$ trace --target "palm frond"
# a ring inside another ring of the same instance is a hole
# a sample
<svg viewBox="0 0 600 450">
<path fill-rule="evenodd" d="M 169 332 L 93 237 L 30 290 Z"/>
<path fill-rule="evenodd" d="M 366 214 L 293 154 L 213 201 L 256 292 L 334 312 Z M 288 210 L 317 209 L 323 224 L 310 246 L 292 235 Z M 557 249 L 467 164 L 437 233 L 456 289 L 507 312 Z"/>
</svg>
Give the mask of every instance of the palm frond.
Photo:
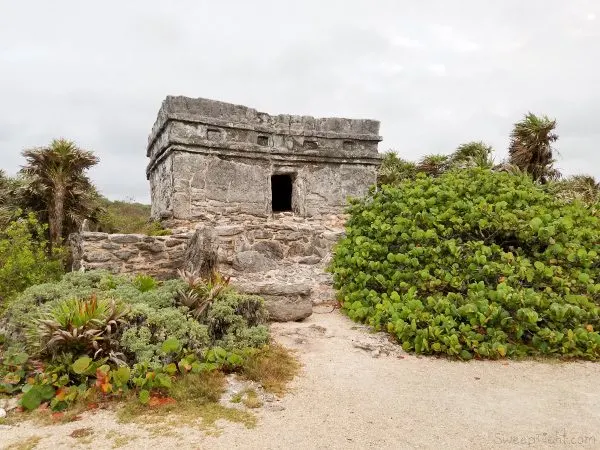
<svg viewBox="0 0 600 450">
<path fill-rule="evenodd" d="M 553 132 L 556 127 L 556 120 L 548 118 L 547 116 L 537 116 L 531 112 L 525 115 L 524 119 L 516 123 L 511 133 L 511 139 L 509 147 L 509 162 L 532 176 L 534 180 L 544 183 L 551 180 L 560 178 L 560 172 L 552 166 L 555 162 L 554 155 L 556 152 L 552 145 L 558 139 L 558 135 Z"/>
</svg>

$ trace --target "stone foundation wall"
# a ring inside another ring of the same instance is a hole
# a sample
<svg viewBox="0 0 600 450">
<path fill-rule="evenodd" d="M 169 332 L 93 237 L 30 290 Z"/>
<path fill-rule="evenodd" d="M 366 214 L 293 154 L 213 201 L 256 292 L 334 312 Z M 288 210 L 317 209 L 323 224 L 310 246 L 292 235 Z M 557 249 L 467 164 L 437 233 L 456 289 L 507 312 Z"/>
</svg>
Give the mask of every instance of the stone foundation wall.
<svg viewBox="0 0 600 450">
<path fill-rule="evenodd" d="M 312 305 L 333 300 L 332 278 L 325 270 L 330 261 L 332 248 L 343 233 L 340 216 L 332 216 L 328 222 L 310 221 L 289 214 L 282 214 L 275 220 L 264 220 L 260 221 L 248 219 L 244 222 L 217 225 L 205 224 L 193 229 L 181 227 L 173 235 L 155 237 L 135 234 L 129 235 L 85 232 L 71 236 L 71 243 L 74 259 L 74 270 L 104 269 L 117 273 L 146 273 L 161 279 L 176 277 L 178 269 L 197 268 L 203 252 L 213 253 L 216 257 L 218 271 L 231 278 L 232 284 L 242 291 L 264 296 L 271 306 L 278 305 L 278 309 L 272 309 L 272 316 L 287 321 L 290 317 L 301 318 L 310 315 Z M 192 239 L 196 232 L 210 237 L 210 249 L 203 247 L 201 252 L 193 251 L 194 241 L 206 246 L 207 239 Z"/>
<path fill-rule="evenodd" d="M 70 241 L 73 257 L 73 270 L 81 270 L 105 269 L 115 273 L 126 273 L 130 274 L 145 273 L 161 279 L 171 278 L 177 275 L 177 269 L 183 267 L 186 247 L 192 233 L 185 233 L 169 236 L 149 236 L 138 234 L 111 234 L 95 232 L 83 232 L 71 236 Z"/>
</svg>

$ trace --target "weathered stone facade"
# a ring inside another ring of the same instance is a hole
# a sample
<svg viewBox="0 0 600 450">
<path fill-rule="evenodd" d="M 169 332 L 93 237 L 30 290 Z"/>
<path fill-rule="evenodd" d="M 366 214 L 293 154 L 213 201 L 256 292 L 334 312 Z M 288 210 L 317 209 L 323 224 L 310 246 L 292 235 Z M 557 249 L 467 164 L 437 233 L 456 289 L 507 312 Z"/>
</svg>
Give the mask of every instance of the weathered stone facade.
<svg viewBox="0 0 600 450">
<path fill-rule="evenodd" d="M 147 174 L 150 181 L 152 197 L 152 213 L 155 218 L 211 221 L 234 220 L 245 215 L 267 218 L 273 214 L 273 176 L 288 176 L 292 184 L 290 210 L 299 217 L 316 218 L 342 212 L 349 196 L 363 196 L 376 179 L 376 170 L 380 161 L 377 151 L 379 125 L 378 121 L 284 115 L 271 116 L 247 107 L 209 100 L 180 97 L 168 97 L 163 103 L 149 139 L 147 154 L 150 159 Z"/>
<path fill-rule="evenodd" d="M 179 268 L 200 271 L 215 263 L 239 290 L 265 297 L 272 320 L 299 320 L 311 314 L 312 304 L 333 300 L 332 280 L 325 270 L 330 260 L 332 247 L 343 234 L 343 213 L 348 197 L 362 196 L 375 181 L 380 158 L 377 154 L 379 122 L 374 121 L 285 115 L 271 116 L 246 107 L 203 99 L 168 97 L 163 103 L 149 138 L 147 155 L 150 159 L 147 172 L 151 187 L 153 217 L 173 229 L 173 236 L 111 235 L 100 233 L 81 233 L 73 237 L 74 268 L 99 268 L 128 273 L 144 272 L 163 278 L 174 277 Z"/>
</svg>

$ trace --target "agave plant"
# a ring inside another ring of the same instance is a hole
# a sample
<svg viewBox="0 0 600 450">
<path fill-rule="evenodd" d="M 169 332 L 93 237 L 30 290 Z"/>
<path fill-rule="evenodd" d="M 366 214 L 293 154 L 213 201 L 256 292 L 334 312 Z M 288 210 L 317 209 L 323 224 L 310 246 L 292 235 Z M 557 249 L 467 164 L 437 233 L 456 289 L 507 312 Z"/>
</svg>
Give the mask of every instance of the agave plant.
<svg viewBox="0 0 600 450">
<path fill-rule="evenodd" d="M 180 278 L 187 283 L 187 289 L 180 291 L 178 297 L 179 303 L 189 308 L 193 316 L 198 320 L 213 302 L 217 298 L 228 288 L 230 279 L 229 277 L 225 277 L 216 270 L 212 270 L 208 279 L 204 280 L 195 272 L 180 270 L 178 271 Z"/>
<path fill-rule="evenodd" d="M 122 355 L 116 351 L 118 344 L 116 337 L 120 327 L 124 322 L 123 317 L 126 313 L 125 309 L 113 300 L 99 299 L 93 294 L 89 299 L 72 299 L 61 301 L 50 310 L 45 317 L 39 320 L 36 327 L 31 332 L 30 337 L 40 345 L 42 353 L 49 353 L 54 355 L 60 352 L 68 351 L 89 354 L 95 357 L 106 355 L 117 362 Z"/>
</svg>

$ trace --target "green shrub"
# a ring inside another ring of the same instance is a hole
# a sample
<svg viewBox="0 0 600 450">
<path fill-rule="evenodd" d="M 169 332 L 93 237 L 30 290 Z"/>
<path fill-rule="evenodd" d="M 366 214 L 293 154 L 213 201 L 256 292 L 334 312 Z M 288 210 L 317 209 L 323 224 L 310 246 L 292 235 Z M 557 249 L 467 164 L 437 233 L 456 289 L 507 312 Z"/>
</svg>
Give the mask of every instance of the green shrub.
<svg viewBox="0 0 600 450">
<path fill-rule="evenodd" d="M 179 270 L 179 276 L 181 280 L 187 284 L 186 289 L 181 290 L 177 298 L 178 303 L 188 308 L 193 316 L 197 319 L 201 319 L 204 314 L 216 299 L 221 296 L 226 294 L 230 291 L 229 286 L 229 278 L 223 276 L 215 270 L 211 271 L 209 279 L 205 280 L 194 272 L 191 272 Z"/>
<path fill-rule="evenodd" d="M 102 299 L 122 298 L 115 294 L 116 287 L 125 285 L 136 295 L 143 295 L 123 276 L 115 276 L 103 271 L 93 271 L 85 273 L 75 272 L 65 274 L 59 281 L 31 286 L 18 296 L 5 313 L 8 335 L 11 340 L 25 342 L 25 331 L 53 306 L 65 300 L 90 298 L 93 294 Z"/>
<path fill-rule="evenodd" d="M 400 183 L 397 188 L 385 187 L 362 200 L 352 201 L 346 236 L 337 246 L 332 264 L 335 284 L 345 312 L 353 319 L 393 333 L 408 352 L 446 354 L 461 358 L 496 358 L 506 356 L 547 355 L 593 359 L 600 357 L 600 257 L 600 222 L 579 203 L 565 204 L 546 194 L 527 177 L 474 169 L 451 172 L 437 178 L 423 177 Z"/>
<path fill-rule="evenodd" d="M 189 315 L 184 308 L 169 307 L 161 308 L 154 308 L 147 304 L 139 303 L 133 305 L 131 310 L 127 317 L 129 324 L 121 338 L 121 345 L 125 353 L 130 356 L 130 360 L 149 363 L 154 367 L 158 367 L 166 362 L 165 355 L 162 349 L 163 342 L 170 338 L 176 338 L 191 352 L 200 352 L 208 347 L 210 343 L 207 326 L 199 322 Z"/>
<path fill-rule="evenodd" d="M 124 353 L 128 363 L 146 362 L 157 368 L 167 360 L 161 348 L 163 342 L 170 338 L 177 338 L 189 352 L 200 354 L 212 346 L 219 345 L 228 350 L 250 347 L 260 347 L 268 342 L 269 334 L 264 324 L 266 320 L 266 310 L 262 298 L 235 293 L 232 289 L 216 289 L 204 316 L 197 319 L 189 308 L 179 304 L 179 295 L 189 287 L 183 280 L 170 280 L 157 284 L 151 277 L 139 276 L 133 278 L 123 275 L 115 275 L 101 271 L 91 271 L 84 273 L 75 272 L 65 275 L 60 281 L 31 287 L 21 294 L 6 312 L 8 338 L 14 342 L 27 343 L 31 352 L 37 350 L 35 342 L 40 342 L 39 335 L 27 337 L 27 331 L 40 320 L 70 305 L 69 311 L 78 316 L 79 307 L 74 307 L 94 296 L 100 304 L 110 304 L 113 300 L 126 307 L 127 311 L 123 318 L 126 323 L 119 327 L 119 332 L 111 335 L 111 349 L 115 350 L 112 341 L 116 338 L 119 342 L 119 351 Z M 78 352 L 88 353 L 81 347 Z M 148 291 L 150 285 L 155 286 Z"/>
<path fill-rule="evenodd" d="M 206 322 L 208 326 L 208 332 L 214 344 L 229 350 L 238 349 L 246 347 L 255 347 L 259 348 L 267 344 L 269 336 L 268 328 L 262 324 L 266 323 L 267 314 L 263 299 L 258 296 L 239 294 L 229 290 L 227 293 L 218 297 L 212 304 L 207 313 Z"/>
<path fill-rule="evenodd" d="M 63 264 L 60 258 L 61 252 L 56 248 L 54 252 L 54 257 L 49 256 L 49 250 L 46 238 L 47 226 L 39 223 L 32 213 L 26 217 L 11 222 L 6 229 L 0 232 L 0 312 L 4 309 L 10 300 L 28 287 L 37 284 L 58 279 L 63 273 Z"/>
<path fill-rule="evenodd" d="M 163 228 L 160 222 L 151 220 L 151 206 L 130 201 L 111 201 L 101 196 L 100 201 L 102 211 L 98 218 L 95 228 L 99 231 L 110 233 L 118 233 L 133 234 L 137 233 L 152 236 L 161 236 L 170 235 L 171 231 Z"/>
<path fill-rule="evenodd" d="M 260 297 L 236 294 L 221 277 L 196 282 L 197 293 L 210 299 L 201 314 L 194 314 L 195 310 L 180 304 L 180 296 L 190 285 L 182 280 L 172 280 L 159 283 L 147 276 L 132 277 L 93 271 L 85 273 L 69 273 L 58 282 L 30 287 L 13 302 L 5 315 L 7 348 L 0 356 L 0 393 L 24 392 L 20 402 L 23 409 L 32 410 L 47 402 L 52 410 L 61 410 L 95 396 L 124 394 L 134 388 L 141 403 L 149 403 L 153 392 L 165 396 L 181 378 L 217 370 L 240 371 L 246 359 L 257 349 L 264 347 L 269 340 L 264 302 Z"/>
</svg>

